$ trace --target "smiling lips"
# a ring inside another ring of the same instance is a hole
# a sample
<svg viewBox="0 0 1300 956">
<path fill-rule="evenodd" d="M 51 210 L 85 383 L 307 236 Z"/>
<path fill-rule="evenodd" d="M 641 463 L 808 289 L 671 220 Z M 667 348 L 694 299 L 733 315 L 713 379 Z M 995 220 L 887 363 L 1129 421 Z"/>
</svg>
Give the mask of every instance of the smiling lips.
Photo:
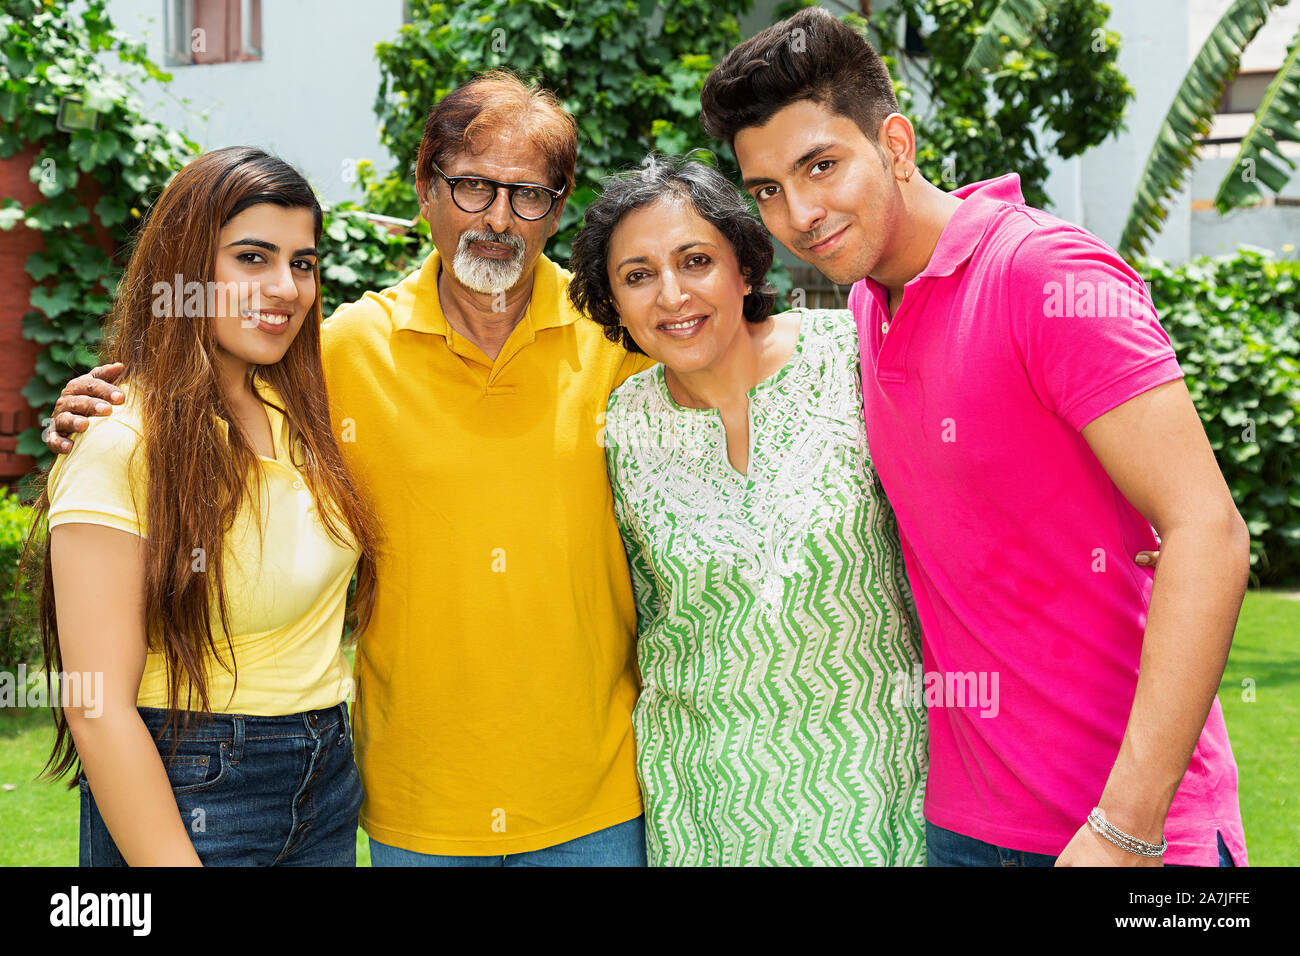
<svg viewBox="0 0 1300 956">
<path fill-rule="evenodd" d="M 245 322 L 256 319 L 256 328 L 270 334 L 281 334 L 288 328 L 291 312 L 276 310 L 245 310 L 242 314 Z"/>
<path fill-rule="evenodd" d="M 822 255 L 832 250 L 837 245 L 840 238 L 848 227 L 847 224 L 833 234 L 813 245 L 805 246 L 805 251 L 813 252 L 818 255 Z"/>
<path fill-rule="evenodd" d="M 658 330 L 663 333 L 674 337 L 687 337 L 701 327 L 707 316 L 706 314 L 697 314 L 678 320 L 672 320 L 658 325 Z"/>
</svg>

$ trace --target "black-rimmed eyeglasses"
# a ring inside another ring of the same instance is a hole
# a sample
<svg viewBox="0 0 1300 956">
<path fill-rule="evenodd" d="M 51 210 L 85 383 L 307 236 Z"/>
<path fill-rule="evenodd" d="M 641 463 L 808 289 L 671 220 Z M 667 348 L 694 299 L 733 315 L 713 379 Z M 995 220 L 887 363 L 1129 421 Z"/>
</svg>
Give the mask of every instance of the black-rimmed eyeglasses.
<svg viewBox="0 0 1300 956">
<path fill-rule="evenodd" d="M 462 211 L 469 213 L 481 212 L 492 205 L 499 190 L 503 188 L 507 190 L 511 208 L 519 218 L 530 221 L 542 219 L 551 211 L 556 201 L 562 197 L 562 192 L 540 184 L 530 183 L 508 183 L 477 176 L 448 176 L 435 163 L 431 163 L 434 170 L 450 187 L 453 201 Z"/>
</svg>

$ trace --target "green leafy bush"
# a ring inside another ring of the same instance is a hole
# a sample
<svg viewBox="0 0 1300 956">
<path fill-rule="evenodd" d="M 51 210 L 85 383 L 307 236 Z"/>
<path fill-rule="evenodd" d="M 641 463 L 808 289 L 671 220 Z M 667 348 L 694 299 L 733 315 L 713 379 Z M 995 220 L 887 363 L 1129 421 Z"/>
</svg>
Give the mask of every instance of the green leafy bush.
<svg viewBox="0 0 1300 956">
<path fill-rule="evenodd" d="M 35 375 L 22 391 L 33 406 L 48 412 L 66 380 L 95 364 L 102 324 L 124 263 L 108 250 L 122 250 L 159 188 L 196 152 L 196 145 L 179 133 L 148 121 L 132 85 L 141 82 L 166 82 L 171 79 L 147 58 L 145 46 L 116 31 L 108 16 L 106 0 L 87 0 L 73 9 L 68 0 L 6 0 L 0 8 L 0 159 L 7 159 L 30 147 L 37 149 L 30 174 L 42 197 L 28 208 L 9 196 L 0 201 L 0 230 L 21 226 L 42 233 L 43 249 L 29 256 L 25 270 L 38 284 L 29 297 L 32 308 L 23 318 L 23 335 L 41 346 Z M 17 449 L 46 463 L 51 455 L 41 441 L 39 427 L 22 434 Z M 118 56 L 120 68 L 99 57 L 109 50 Z"/>
<path fill-rule="evenodd" d="M 17 496 L 0 489 L 0 671 L 11 671 L 20 663 L 34 664 L 41 658 L 38 634 L 35 627 L 35 599 L 26 587 L 19 591 L 15 600 L 15 587 L 18 576 L 19 561 L 33 518 L 33 510 L 22 504 Z M 34 548 L 41 545 L 36 541 Z"/>
<path fill-rule="evenodd" d="M 1251 534 L 1251 568 L 1259 584 L 1295 584 L 1300 578 L 1300 485 L 1295 480 L 1300 461 L 1296 446 L 1300 415 L 1300 261 L 1276 261 L 1268 251 L 1245 247 L 1233 254 L 1174 266 L 1152 259 L 1141 265 L 1162 323 L 1174 343 L 1191 394 L 1228 485 Z"/>
<path fill-rule="evenodd" d="M 346 202 L 332 205 L 323 204 L 325 213 L 322 238 L 318 248 L 321 254 L 322 315 L 327 318 L 339 305 L 359 299 L 366 291 L 379 291 L 396 284 L 401 278 L 419 266 L 429 233 L 427 224 L 422 218 L 414 226 L 375 220 L 356 203 Z"/>
<path fill-rule="evenodd" d="M 1008 44 L 996 71 L 968 70 L 966 63 L 988 23 L 1003 7 L 1002 0 L 896 0 L 871 17 L 872 38 L 893 75 L 902 110 L 913 122 L 917 132 L 917 168 L 943 190 L 1017 171 L 1028 204 L 1048 209 L 1046 186 L 1049 156 L 1074 157 L 1118 132 L 1133 90 L 1117 66 L 1121 38 L 1105 28 L 1111 9 L 1097 0 L 1047 0 L 1041 22 L 1024 48 Z M 901 63 L 921 73 L 916 84 L 924 89 L 930 105 L 922 111 L 913 111 L 913 93 L 902 80 Z M 899 42 L 906 35 L 913 43 Z"/>
</svg>

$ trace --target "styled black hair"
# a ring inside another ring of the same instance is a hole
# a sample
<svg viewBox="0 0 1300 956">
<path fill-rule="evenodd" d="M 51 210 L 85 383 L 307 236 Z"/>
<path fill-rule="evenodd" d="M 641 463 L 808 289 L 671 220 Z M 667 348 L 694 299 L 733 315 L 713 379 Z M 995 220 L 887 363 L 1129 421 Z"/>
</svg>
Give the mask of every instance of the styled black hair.
<svg viewBox="0 0 1300 956">
<path fill-rule="evenodd" d="M 731 50 L 706 78 L 701 95 L 701 124 L 707 135 L 726 142 L 733 152 L 736 133 L 745 128 L 764 125 L 778 111 L 794 102 L 810 100 L 852 120 L 873 144 L 884 118 L 899 109 L 891 78 L 881 58 L 864 37 L 821 6 L 809 7 L 775 24 Z"/>
<path fill-rule="evenodd" d="M 764 281 L 774 255 L 772 240 L 761 222 L 752 214 L 744 198 L 726 178 L 710 166 L 686 157 L 661 157 L 651 153 L 638 169 L 612 175 L 603 180 L 601 196 L 586 210 L 583 226 L 573 240 L 570 268 L 573 274 L 568 293 L 574 306 L 601 326 L 607 338 L 631 352 L 644 353 L 622 324 L 613 299 L 608 272 L 608 251 L 615 228 L 627 214 L 672 195 L 687 200 L 698 216 L 713 225 L 729 243 L 752 291 L 744 297 L 742 309 L 746 321 L 761 322 L 769 316 L 776 299 L 775 289 Z"/>
</svg>

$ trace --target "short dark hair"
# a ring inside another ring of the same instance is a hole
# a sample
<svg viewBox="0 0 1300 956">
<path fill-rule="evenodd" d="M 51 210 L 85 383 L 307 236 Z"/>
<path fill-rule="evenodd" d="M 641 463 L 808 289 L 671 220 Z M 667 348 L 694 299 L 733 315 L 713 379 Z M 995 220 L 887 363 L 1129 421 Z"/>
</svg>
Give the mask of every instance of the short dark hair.
<svg viewBox="0 0 1300 956">
<path fill-rule="evenodd" d="M 645 354 L 622 324 L 614 302 L 608 271 L 608 250 L 616 227 L 628 213 L 670 196 L 680 197 L 691 204 L 696 214 L 716 228 L 729 243 L 752 291 L 744 297 L 742 309 L 747 321 L 762 322 L 770 315 L 776 296 L 775 289 L 764 281 L 774 255 L 771 237 L 734 186 L 717 171 L 701 162 L 684 157 L 661 157 L 651 153 L 636 170 L 613 174 L 603 180 L 601 196 L 586 210 L 583 226 L 573 240 L 570 268 L 573 274 L 567 291 L 574 306 L 602 327 L 606 338 L 632 352 Z"/>
<path fill-rule="evenodd" d="M 888 70 L 869 42 L 851 27 L 821 7 L 810 7 L 777 23 L 731 50 L 706 78 L 701 95 L 701 124 L 707 135 L 725 142 L 734 151 L 735 135 L 745 128 L 764 125 L 775 113 L 794 102 L 810 100 L 854 121 L 866 138 L 874 142 L 882 121 L 899 107 Z"/>
</svg>

